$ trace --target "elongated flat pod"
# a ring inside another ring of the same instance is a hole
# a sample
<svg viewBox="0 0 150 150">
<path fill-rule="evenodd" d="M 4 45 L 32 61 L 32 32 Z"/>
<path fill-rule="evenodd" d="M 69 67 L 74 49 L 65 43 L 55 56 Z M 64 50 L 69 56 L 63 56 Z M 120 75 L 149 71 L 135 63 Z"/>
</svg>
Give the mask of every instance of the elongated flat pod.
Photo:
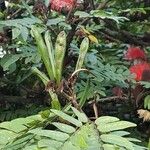
<svg viewBox="0 0 150 150">
<path fill-rule="evenodd" d="M 45 42 L 48 50 L 49 58 L 52 68 L 52 70 L 55 80 L 56 78 L 56 67 L 54 58 L 54 54 L 53 45 L 51 39 L 51 37 L 49 32 L 48 30 L 45 34 L 45 38 L 44 36 L 45 40 Z"/>
<path fill-rule="evenodd" d="M 57 84 L 60 84 L 62 76 L 62 71 L 64 60 L 64 58 L 66 50 L 66 34 L 63 30 L 62 32 L 60 32 L 56 40 L 55 47 L 55 54 L 56 70 L 56 76 Z"/>
<path fill-rule="evenodd" d="M 76 70 L 78 70 L 82 68 L 83 64 L 87 51 L 89 47 L 89 39 L 86 37 L 85 37 L 82 42 L 80 46 L 79 56 L 77 62 L 75 71 Z"/>
<path fill-rule="evenodd" d="M 40 54 L 45 66 L 49 76 L 51 80 L 54 80 L 54 76 L 52 70 L 52 66 L 50 62 L 48 51 L 43 39 L 42 35 L 41 34 L 36 26 L 32 26 L 31 30 L 33 34 L 36 41 L 37 46 L 39 54 Z"/>
</svg>

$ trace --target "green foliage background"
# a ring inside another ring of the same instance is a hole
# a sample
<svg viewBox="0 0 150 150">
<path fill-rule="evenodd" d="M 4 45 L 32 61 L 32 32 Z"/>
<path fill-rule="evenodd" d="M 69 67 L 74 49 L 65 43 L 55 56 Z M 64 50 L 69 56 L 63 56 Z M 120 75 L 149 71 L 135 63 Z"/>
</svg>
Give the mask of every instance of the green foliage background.
<svg viewBox="0 0 150 150">
<path fill-rule="evenodd" d="M 73 12 L 73 17 L 66 14 L 59 13 L 54 11 L 50 11 L 50 7 L 41 7 L 45 9 L 43 13 L 39 10 L 40 6 L 34 11 L 36 1 L 26 1 L 22 0 L 18 1 L 10 1 L 6 10 L 0 12 L 0 35 L 7 40 L 0 43 L 1 52 L 3 56 L 0 60 L 0 64 L 5 74 L 0 80 L 0 89 L 4 89 L 12 96 L 16 96 L 24 97 L 28 99 L 32 94 L 34 99 L 36 95 L 40 96 L 41 89 L 34 93 L 29 90 L 35 88 L 37 84 L 44 92 L 44 86 L 40 80 L 33 75 L 32 68 L 38 68 L 42 73 L 45 72 L 43 77 L 48 77 L 48 81 L 52 80 L 47 73 L 49 66 L 45 68 L 43 62 L 47 59 L 41 55 L 38 50 L 39 42 L 36 43 L 33 31 L 33 26 L 36 26 L 42 39 L 47 31 L 50 33 L 52 48 L 57 43 L 56 41 L 58 34 L 63 30 L 66 34 L 66 55 L 59 66 L 64 66 L 59 70 L 61 75 L 58 81 L 59 85 L 63 79 L 68 81 L 69 77 L 78 69 L 85 69 L 89 71 L 79 71 L 75 84 L 71 88 L 73 95 L 76 99 L 79 106 L 83 107 L 88 103 L 96 99 L 98 101 L 105 97 L 106 98 L 112 96 L 112 89 L 117 86 L 128 90 L 129 87 L 136 84 L 128 70 L 130 63 L 124 60 L 124 53 L 130 45 L 143 47 L 148 57 L 150 56 L 150 44 L 149 40 L 150 30 L 150 1 L 116 0 L 111 0 L 107 1 L 103 0 L 85 1 L 83 9 L 75 9 Z M 28 111 L 28 104 L 21 108 L 21 114 L 26 113 L 23 115 L 17 115 L 16 104 L 2 103 L 2 106 L 7 108 L 1 109 L 0 120 L 3 121 L 13 120 L 9 122 L 4 122 L 0 124 L 0 147 L 5 150 L 14 149 L 49 149 L 53 150 L 62 149 L 86 150 L 95 149 L 113 150 L 120 149 L 122 150 L 127 149 L 131 150 L 136 149 L 141 150 L 146 148 L 134 144 L 131 142 L 140 142 L 136 139 L 127 137 L 129 133 L 122 130 L 131 127 L 136 127 L 132 123 L 121 121 L 114 117 L 101 117 L 91 122 L 84 113 L 79 112 L 74 108 L 65 110 L 51 110 L 49 105 L 53 98 L 53 90 L 50 98 L 46 98 L 46 106 L 37 105 L 35 101 Z M 85 38 L 89 39 L 90 41 L 86 55 L 82 55 L 81 48 L 81 42 Z M 54 91 L 55 96 L 61 101 L 65 101 L 65 106 L 70 104 L 67 98 L 59 94 Z M 149 95 L 145 99 L 144 108 L 150 109 Z M 140 82 L 144 87 L 149 90 L 149 82 Z M 78 57 L 82 60 L 81 67 L 77 67 Z M 41 111 L 45 110 L 38 115 L 27 117 Z M 12 35 L 7 35 L 8 30 L 11 30 Z M 44 4 L 48 6 L 48 1 L 44 0 Z M 128 99 L 131 100 L 128 96 L 129 93 L 125 93 Z M 28 90 L 23 89 L 27 86 Z M 17 118 L 19 117 L 26 117 L 28 118 Z M 129 79 L 131 85 L 128 84 Z M 41 101 L 45 101 L 40 97 Z M 67 115 L 71 112 L 71 116 Z M 53 48 L 54 52 L 57 50 Z M 54 106 L 59 105 L 55 103 Z M 11 120 L 15 118 L 19 119 Z"/>
</svg>

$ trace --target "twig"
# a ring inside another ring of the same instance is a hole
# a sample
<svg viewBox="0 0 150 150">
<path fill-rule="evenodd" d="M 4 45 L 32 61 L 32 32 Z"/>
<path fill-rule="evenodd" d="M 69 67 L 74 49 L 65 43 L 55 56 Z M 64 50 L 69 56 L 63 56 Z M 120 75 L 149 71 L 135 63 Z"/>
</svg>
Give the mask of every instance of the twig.
<svg viewBox="0 0 150 150">
<path fill-rule="evenodd" d="M 99 9 L 104 9 L 110 1 L 111 0 L 108 0 L 104 2 L 99 4 L 100 5 L 96 8 Z"/>
<path fill-rule="evenodd" d="M 90 73 L 89 70 L 85 69 L 79 69 L 75 71 L 74 71 L 71 76 L 70 78 L 72 78 L 77 74 L 82 71 Z M 70 79 L 69 78 L 69 80 L 70 80 Z"/>
<path fill-rule="evenodd" d="M 104 34 L 105 35 L 109 36 L 110 37 L 114 40 L 115 40 L 119 41 L 118 40 L 125 43 L 137 45 L 142 46 L 150 46 L 150 42 L 144 42 L 142 38 L 133 34 L 130 33 L 124 30 L 114 30 L 107 28 L 103 29 L 100 29 L 99 32 Z M 96 21 L 95 22 L 96 24 Z"/>
<path fill-rule="evenodd" d="M 91 7 L 93 10 L 96 9 L 94 4 L 94 0 L 90 0 L 90 3 Z"/>
<path fill-rule="evenodd" d="M 73 98 L 64 92 L 61 93 L 67 100 L 72 101 Z"/>
<path fill-rule="evenodd" d="M 113 101 L 118 99 L 123 100 L 128 100 L 128 98 L 127 97 L 113 96 L 111 97 L 103 98 L 96 100 L 96 103 L 97 102 L 106 102 Z M 95 102 L 95 101 L 95 100 L 91 100 L 93 101 L 89 101 L 88 104 L 91 104 Z"/>
<path fill-rule="evenodd" d="M 98 110 L 96 100 L 93 104 L 93 108 L 96 120 L 98 117 Z"/>
</svg>

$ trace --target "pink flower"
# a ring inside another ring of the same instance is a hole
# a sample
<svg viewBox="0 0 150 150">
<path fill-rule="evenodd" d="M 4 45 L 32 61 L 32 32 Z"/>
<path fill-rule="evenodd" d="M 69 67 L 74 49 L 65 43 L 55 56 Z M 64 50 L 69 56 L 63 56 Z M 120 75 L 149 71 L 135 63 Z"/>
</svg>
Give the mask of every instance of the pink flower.
<svg viewBox="0 0 150 150">
<path fill-rule="evenodd" d="M 125 55 L 125 59 L 129 60 L 133 60 L 138 59 L 146 60 L 146 55 L 144 51 L 145 50 L 143 50 L 138 47 L 132 47 L 128 48 L 128 49 Z"/>
<path fill-rule="evenodd" d="M 66 11 L 70 11 L 75 5 L 75 0 L 51 0 L 50 2 L 50 6 L 52 10 L 54 10 L 58 12 L 61 12 L 62 10 Z"/>
</svg>

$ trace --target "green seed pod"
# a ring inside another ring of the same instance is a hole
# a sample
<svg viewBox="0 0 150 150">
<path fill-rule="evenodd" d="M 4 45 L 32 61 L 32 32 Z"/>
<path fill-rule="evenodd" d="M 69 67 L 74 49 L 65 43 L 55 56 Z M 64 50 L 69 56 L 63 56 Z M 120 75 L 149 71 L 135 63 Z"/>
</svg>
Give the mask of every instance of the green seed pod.
<svg viewBox="0 0 150 150">
<path fill-rule="evenodd" d="M 38 49 L 39 52 L 43 61 L 49 76 L 51 80 L 54 80 L 54 76 L 52 71 L 52 67 L 50 61 L 48 51 L 43 39 L 41 33 L 39 32 L 37 27 L 36 26 L 32 26 L 31 30 L 33 34 L 36 41 L 36 42 Z"/>
<path fill-rule="evenodd" d="M 48 51 L 50 62 L 52 67 L 52 71 L 54 76 L 55 79 L 56 77 L 56 72 L 55 67 L 56 69 L 55 65 L 54 54 L 53 47 L 50 34 L 49 35 L 49 31 L 48 30 L 45 34 L 45 41 Z"/>
<path fill-rule="evenodd" d="M 57 84 L 59 85 L 61 81 L 62 75 L 62 71 L 64 59 L 66 48 L 66 34 L 63 30 L 62 32 L 60 32 L 56 40 L 55 47 L 55 54 L 56 70 L 56 76 Z"/>
<path fill-rule="evenodd" d="M 87 51 L 89 47 L 89 39 L 86 37 L 85 37 L 82 42 L 80 46 L 80 48 L 78 60 L 77 62 L 75 71 L 81 69 L 86 55 Z"/>
</svg>

